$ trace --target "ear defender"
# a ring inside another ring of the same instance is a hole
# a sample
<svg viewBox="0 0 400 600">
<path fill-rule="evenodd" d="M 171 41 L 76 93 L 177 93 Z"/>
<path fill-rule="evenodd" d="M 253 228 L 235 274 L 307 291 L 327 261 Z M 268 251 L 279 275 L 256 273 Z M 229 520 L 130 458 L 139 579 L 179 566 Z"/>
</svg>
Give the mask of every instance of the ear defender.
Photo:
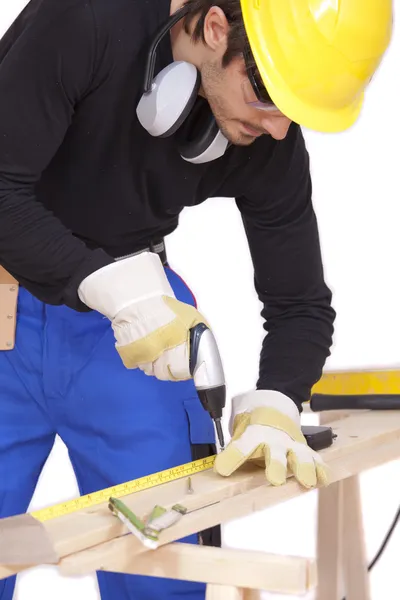
<svg viewBox="0 0 400 600">
<path fill-rule="evenodd" d="M 194 65 L 186 62 L 174 62 L 162 70 L 153 81 L 150 92 L 143 94 L 137 108 L 137 115 L 141 124 L 153 137 L 167 137 L 175 133 L 188 116 L 197 98 L 200 85 L 200 74 Z"/>
<path fill-rule="evenodd" d="M 192 64 L 184 61 L 175 61 L 166 67 L 153 79 L 155 67 L 156 51 L 159 42 L 184 15 L 188 9 L 185 5 L 173 15 L 159 30 L 152 41 L 146 60 L 143 90 L 143 94 L 135 110 L 139 121 L 151 136 L 165 138 L 178 132 L 178 149 L 182 158 L 188 162 L 199 164 L 217 159 L 224 154 L 229 144 L 227 140 L 220 131 L 208 103 L 198 95 L 201 83 L 200 71 Z"/>
<path fill-rule="evenodd" d="M 199 164 L 212 161 L 218 158 L 224 154 L 228 146 L 228 141 L 219 129 L 213 114 L 206 100 L 199 96 L 196 100 L 193 108 L 178 132 L 178 149 L 182 158 L 188 162 Z"/>
</svg>

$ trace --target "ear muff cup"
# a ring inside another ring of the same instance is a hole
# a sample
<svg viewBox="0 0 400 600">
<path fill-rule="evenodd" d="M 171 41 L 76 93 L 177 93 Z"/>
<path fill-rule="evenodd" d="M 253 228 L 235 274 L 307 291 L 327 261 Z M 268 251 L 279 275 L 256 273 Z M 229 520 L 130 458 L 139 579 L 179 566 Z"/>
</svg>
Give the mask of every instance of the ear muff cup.
<svg viewBox="0 0 400 600">
<path fill-rule="evenodd" d="M 164 138 L 173 135 L 182 125 L 190 113 L 197 99 L 201 81 L 200 73 L 193 64 L 182 61 L 176 61 L 163 69 L 153 81 L 150 92 L 143 94 L 138 104 L 136 111 L 140 123 L 152 136 Z"/>
<path fill-rule="evenodd" d="M 206 101 L 202 98 L 198 97 L 191 111 L 177 135 L 178 149 L 182 156 L 189 160 L 203 153 L 211 144 L 215 138 L 219 130 L 214 117 Z"/>
<path fill-rule="evenodd" d="M 198 163 L 207 162 L 219 157 L 225 152 L 228 145 L 226 138 L 222 135 L 212 112 L 207 101 L 203 97 L 198 97 L 189 115 L 181 127 L 177 134 L 177 140 L 178 150 L 184 160 L 189 162 Z"/>
<path fill-rule="evenodd" d="M 181 61 L 172 63 L 163 69 L 152 82 L 150 91 L 142 95 L 136 110 L 139 122 L 154 137 L 165 138 L 177 134 L 176 139 L 179 153 L 184 160 L 192 163 L 199 164 L 217 159 L 224 154 L 229 144 L 227 140 L 220 131 L 212 112 L 207 101 L 198 94 L 201 83 L 201 75 L 197 68 L 191 63 Z"/>
</svg>

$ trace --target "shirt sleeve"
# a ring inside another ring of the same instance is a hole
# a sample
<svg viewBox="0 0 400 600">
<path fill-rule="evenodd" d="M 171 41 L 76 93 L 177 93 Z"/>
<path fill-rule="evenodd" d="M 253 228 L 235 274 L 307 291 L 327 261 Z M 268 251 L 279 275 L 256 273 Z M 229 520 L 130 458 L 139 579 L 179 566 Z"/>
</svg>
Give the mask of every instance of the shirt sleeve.
<svg viewBox="0 0 400 600">
<path fill-rule="evenodd" d="M 88 310 L 80 301 L 76 291 L 80 281 L 87 275 L 113 260 L 101 250 L 90 250 L 77 238 L 48 210 L 35 197 L 35 186 L 62 142 L 73 119 L 76 104 L 90 88 L 96 57 L 96 31 L 90 3 L 72 0 L 66 2 L 46 3 L 46 12 L 39 7 L 35 15 L 28 15 L 30 6 L 21 14 L 0 41 L 0 264 L 36 297 L 51 304 L 65 304 L 78 310 Z"/>
<path fill-rule="evenodd" d="M 254 267 L 255 288 L 263 306 L 261 314 L 264 319 L 264 328 L 267 333 L 263 340 L 257 389 L 268 389 L 280 391 L 290 397 L 301 411 L 301 403 L 309 400 L 312 386 L 319 380 L 332 343 L 333 325 L 336 314 L 331 305 L 332 294 L 325 283 L 322 262 L 317 222 L 312 203 L 312 189 L 308 155 L 300 128 L 293 123 L 286 139 L 277 143 L 271 161 L 256 179 L 250 191 L 235 200 L 241 213 Z"/>
</svg>

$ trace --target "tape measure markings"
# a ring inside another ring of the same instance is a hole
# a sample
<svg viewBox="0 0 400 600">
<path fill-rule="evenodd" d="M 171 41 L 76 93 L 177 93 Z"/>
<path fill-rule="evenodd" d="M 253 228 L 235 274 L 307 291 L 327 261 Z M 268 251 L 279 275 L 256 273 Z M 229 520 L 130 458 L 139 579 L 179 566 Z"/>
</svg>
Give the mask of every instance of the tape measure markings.
<svg viewBox="0 0 400 600">
<path fill-rule="evenodd" d="M 147 489 L 207 470 L 212 469 L 215 459 L 215 455 L 188 463 L 130 481 L 84 495 L 72 500 L 54 505 L 40 510 L 31 512 L 31 516 L 42 522 L 78 511 L 82 509 L 97 505 L 108 501 L 111 496 L 118 498 Z"/>
</svg>

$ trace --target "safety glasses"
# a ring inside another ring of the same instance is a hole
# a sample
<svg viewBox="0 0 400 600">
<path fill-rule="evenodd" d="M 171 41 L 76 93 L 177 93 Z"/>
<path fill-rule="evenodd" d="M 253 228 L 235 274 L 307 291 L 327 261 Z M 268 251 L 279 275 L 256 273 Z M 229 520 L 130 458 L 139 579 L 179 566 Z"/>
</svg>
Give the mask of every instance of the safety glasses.
<svg viewBox="0 0 400 600">
<path fill-rule="evenodd" d="M 279 110 L 273 102 L 266 89 L 257 68 L 251 52 L 250 46 L 246 44 L 243 54 L 246 69 L 247 79 L 243 81 L 242 88 L 244 98 L 246 103 L 257 109 L 270 112 Z"/>
</svg>

